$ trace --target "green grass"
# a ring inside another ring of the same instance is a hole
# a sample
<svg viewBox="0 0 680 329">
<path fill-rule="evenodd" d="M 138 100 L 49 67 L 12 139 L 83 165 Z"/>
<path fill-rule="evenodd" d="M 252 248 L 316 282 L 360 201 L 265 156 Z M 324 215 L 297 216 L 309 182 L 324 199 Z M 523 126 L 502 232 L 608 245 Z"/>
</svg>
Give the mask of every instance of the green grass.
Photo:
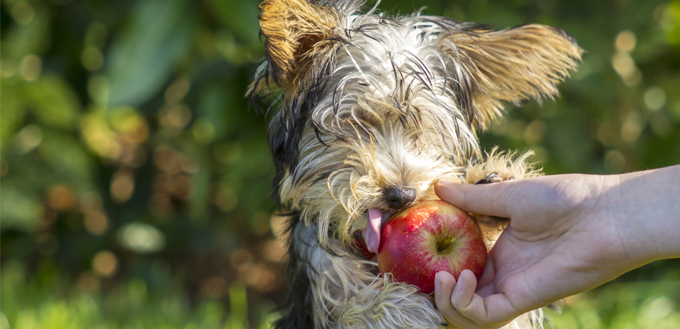
<svg viewBox="0 0 680 329">
<path fill-rule="evenodd" d="M 94 292 L 84 292 L 81 284 L 59 273 L 54 265 L 44 264 L 31 276 L 21 262 L 11 260 L 4 263 L 1 274 L 2 312 L 0 316 L 0 329 L 10 328 L 21 329 L 73 329 L 154 328 L 161 329 L 180 328 L 184 329 L 215 328 L 224 329 L 269 328 L 276 314 L 269 314 L 273 305 L 261 302 L 255 305 L 249 304 L 244 285 L 232 282 L 225 300 L 205 299 L 190 303 L 190 299 L 177 282 L 162 288 L 154 288 L 143 279 L 136 277 L 120 283 L 108 283 L 104 280 L 101 288 Z M 594 290 L 568 298 L 560 313 L 549 313 L 550 325 L 545 328 L 564 329 L 680 329 L 680 282 L 677 271 L 669 271 L 654 281 L 614 282 Z"/>
<path fill-rule="evenodd" d="M 680 329 L 680 280 L 667 278 L 663 280 L 650 282 L 611 283 L 592 291 L 568 299 L 568 304 L 559 315 L 552 315 L 553 328 L 566 329 Z"/>
<path fill-rule="evenodd" d="M 249 307 L 245 288 L 242 284 L 236 283 L 230 285 L 227 302 L 206 299 L 190 304 L 188 297 L 176 286 L 161 290 L 149 289 L 146 282 L 139 278 L 134 278 L 124 283 L 107 288 L 105 292 L 86 293 L 76 284 L 66 279 L 53 269 L 42 269 L 38 274 L 27 279 L 26 272 L 21 262 L 9 262 L 4 264 L 1 275 L 2 291 L 2 312 L 0 316 L 0 328 L 31 329 L 72 329 L 155 328 L 160 329 L 181 328 L 185 329 L 216 328 L 224 329 L 269 328 L 272 316 L 267 316 L 269 305 L 256 305 L 258 319 L 257 323 L 249 323 L 248 312 Z"/>
</svg>

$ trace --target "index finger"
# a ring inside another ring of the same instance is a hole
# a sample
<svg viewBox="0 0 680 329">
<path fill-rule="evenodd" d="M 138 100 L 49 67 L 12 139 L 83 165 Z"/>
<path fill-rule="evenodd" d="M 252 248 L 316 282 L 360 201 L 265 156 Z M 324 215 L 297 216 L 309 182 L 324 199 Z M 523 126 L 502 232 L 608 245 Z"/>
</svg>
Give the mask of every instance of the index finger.
<svg viewBox="0 0 680 329">
<path fill-rule="evenodd" d="M 509 203 L 512 195 L 510 192 L 510 185 L 515 181 L 509 181 L 491 184 L 478 185 L 454 183 L 449 181 L 438 181 L 435 186 L 435 192 L 441 199 L 459 207 L 467 211 L 478 214 L 509 218 L 511 217 Z"/>
</svg>

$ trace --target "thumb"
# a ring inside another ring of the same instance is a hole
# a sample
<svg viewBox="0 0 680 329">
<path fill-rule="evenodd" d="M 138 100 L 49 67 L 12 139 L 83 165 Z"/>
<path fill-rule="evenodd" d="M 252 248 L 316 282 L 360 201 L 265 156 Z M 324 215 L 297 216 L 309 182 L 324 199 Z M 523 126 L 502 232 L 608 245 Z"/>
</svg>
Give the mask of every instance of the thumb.
<svg viewBox="0 0 680 329">
<path fill-rule="evenodd" d="M 509 201 L 511 194 L 508 187 L 515 181 L 509 181 L 491 184 L 477 185 L 456 183 L 449 181 L 445 181 L 439 180 L 435 186 L 435 192 L 441 199 L 459 207 L 467 211 L 478 214 L 502 217 L 511 218 L 510 212 Z"/>
</svg>

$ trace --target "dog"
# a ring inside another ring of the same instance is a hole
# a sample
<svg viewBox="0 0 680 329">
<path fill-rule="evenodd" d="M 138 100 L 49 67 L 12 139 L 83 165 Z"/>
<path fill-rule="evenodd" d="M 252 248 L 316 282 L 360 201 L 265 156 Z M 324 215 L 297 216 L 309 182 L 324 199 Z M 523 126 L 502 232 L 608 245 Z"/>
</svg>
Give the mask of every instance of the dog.
<svg viewBox="0 0 680 329">
<path fill-rule="evenodd" d="M 583 53 L 575 41 L 561 30 L 543 25 L 525 25 L 498 31 L 475 24 L 458 22 L 444 17 L 426 16 L 419 11 L 405 17 L 389 17 L 373 9 L 360 13 L 365 0 L 266 0 L 261 4 L 260 26 L 265 45 L 265 56 L 247 93 L 256 107 L 270 117 L 268 139 L 276 169 L 272 195 L 281 214 L 287 217 L 287 278 L 291 292 L 275 328 L 437 328 L 446 326 L 446 319 L 435 308 L 432 296 L 419 293 L 416 287 L 392 280 L 389 274 L 379 274 L 376 261 L 363 255 L 378 252 L 381 224 L 398 211 L 422 201 L 438 199 L 432 186 L 441 179 L 473 184 L 489 183 L 540 175 L 526 160 L 530 153 L 519 156 L 512 152 L 482 152 L 476 135 L 502 114 L 504 102 L 518 105 L 526 99 L 553 99 L 558 93 L 557 85 L 574 70 Z M 489 249 L 505 221 L 477 216 L 485 230 Z M 515 320 L 508 327 L 541 327 L 542 315 L 539 309 Z"/>
</svg>

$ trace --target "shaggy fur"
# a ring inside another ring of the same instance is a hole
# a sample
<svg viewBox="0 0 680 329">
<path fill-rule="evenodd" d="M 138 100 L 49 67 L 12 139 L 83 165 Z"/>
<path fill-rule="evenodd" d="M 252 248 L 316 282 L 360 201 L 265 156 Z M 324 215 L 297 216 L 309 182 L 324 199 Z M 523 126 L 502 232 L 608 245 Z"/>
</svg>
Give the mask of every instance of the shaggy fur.
<svg viewBox="0 0 680 329">
<path fill-rule="evenodd" d="M 435 307 L 431 296 L 420 294 L 414 286 L 395 282 L 388 275 L 378 276 L 376 261 L 365 259 L 357 249 L 356 237 L 367 228 L 368 211 L 379 212 L 384 220 L 403 207 L 425 200 L 437 199 L 432 185 L 441 178 L 466 183 L 485 183 L 538 175 L 524 160 L 529 153 L 519 157 L 495 150 L 484 156 L 478 145 L 476 130 L 483 129 L 502 112 L 502 103 L 554 97 L 558 92 L 556 84 L 567 76 L 581 56 L 581 50 L 574 41 L 560 30 L 540 25 L 526 25 L 500 31 L 492 31 L 474 24 L 457 22 L 443 17 L 423 16 L 420 12 L 404 17 L 388 17 L 373 9 L 364 14 L 358 12 L 364 0 L 268 0 L 262 3 L 260 21 L 267 53 L 248 92 L 256 105 L 263 105 L 271 117 L 268 137 L 277 172 L 273 187 L 275 199 L 281 213 L 288 215 L 288 279 L 292 292 L 276 328 L 436 328 L 445 325 L 445 320 Z M 406 189 L 416 194 L 397 207 L 386 199 L 385 191 L 391 188 Z M 490 247 L 503 224 L 480 216 Z M 510 327 L 533 327 L 541 324 L 541 312 L 533 312 L 513 322 Z"/>
</svg>

